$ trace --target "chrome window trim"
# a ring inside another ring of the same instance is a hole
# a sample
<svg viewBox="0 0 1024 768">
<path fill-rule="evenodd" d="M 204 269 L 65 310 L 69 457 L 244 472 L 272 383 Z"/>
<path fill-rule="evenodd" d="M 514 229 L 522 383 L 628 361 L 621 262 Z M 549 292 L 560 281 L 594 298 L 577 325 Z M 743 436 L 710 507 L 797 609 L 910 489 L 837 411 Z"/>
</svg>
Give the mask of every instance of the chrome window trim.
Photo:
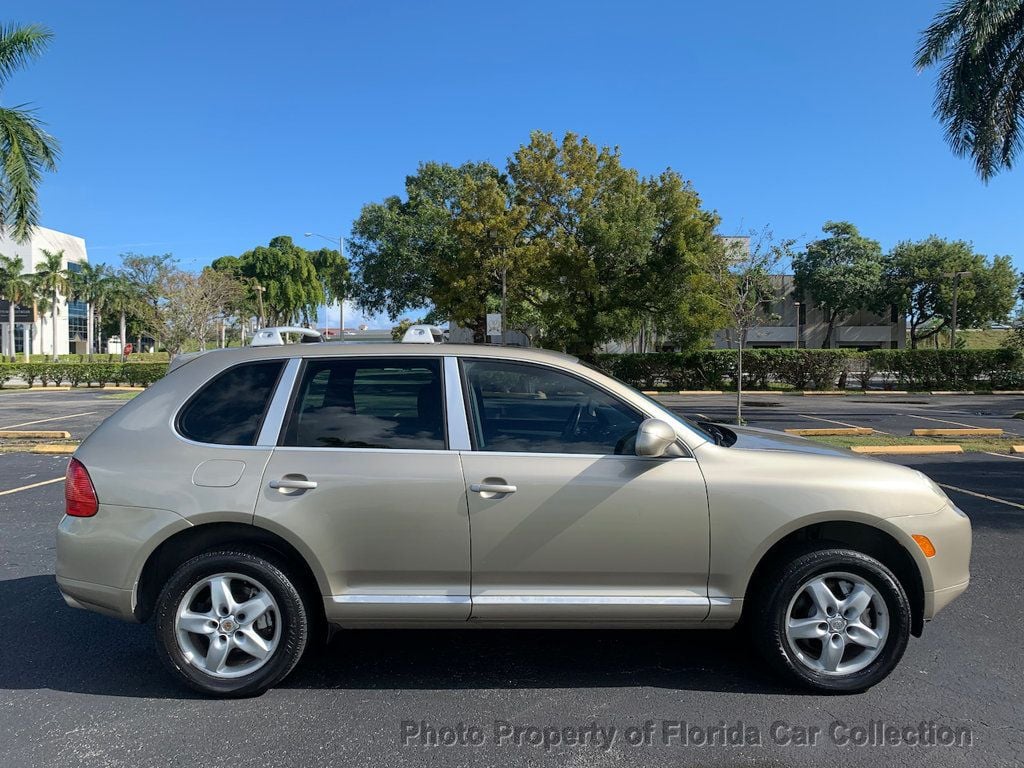
<svg viewBox="0 0 1024 768">
<path fill-rule="evenodd" d="M 572 453 L 552 453 L 524 451 L 520 452 L 494 451 L 467 450 L 463 452 L 483 456 L 534 457 L 565 458 L 590 459 L 623 460 L 635 460 L 651 462 L 686 461 L 695 462 L 695 458 L 691 456 L 662 456 L 658 457 L 640 456 L 633 454 L 594 454 Z"/>
<path fill-rule="evenodd" d="M 447 429 L 449 450 L 470 451 L 472 447 L 459 364 L 457 356 L 447 355 L 443 357 L 443 367 L 445 402 L 445 414 Z"/>
<path fill-rule="evenodd" d="M 287 413 L 292 394 L 301 364 L 301 360 L 295 356 L 289 359 L 279 379 L 256 442 L 257 447 L 275 447 Z"/>
</svg>

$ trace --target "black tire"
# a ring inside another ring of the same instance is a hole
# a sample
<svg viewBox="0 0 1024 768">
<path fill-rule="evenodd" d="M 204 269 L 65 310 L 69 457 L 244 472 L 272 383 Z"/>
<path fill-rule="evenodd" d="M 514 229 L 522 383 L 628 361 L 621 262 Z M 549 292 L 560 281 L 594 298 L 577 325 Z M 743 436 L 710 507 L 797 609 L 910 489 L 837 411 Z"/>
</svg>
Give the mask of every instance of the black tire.
<svg viewBox="0 0 1024 768">
<path fill-rule="evenodd" d="M 773 572 L 767 575 L 766 584 L 752 595 L 754 604 L 748 614 L 755 642 L 764 658 L 775 671 L 789 682 L 826 694 L 857 693 L 867 690 L 887 677 L 902 658 L 908 643 L 912 621 L 912 612 L 905 590 L 893 573 L 879 561 L 860 552 L 840 547 L 841 546 L 796 551 Z M 786 635 L 787 612 L 798 590 L 811 579 L 832 572 L 844 572 L 863 578 L 883 599 L 888 615 L 888 632 L 878 656 L 862 669 L 843 675 L 828 674 L 817 671 L 801 661 L 791 647 Z"/>
<path fill-rule="evenodd" d="M 310 628 L 309 612 L 297 587 L 301 582 L 289 574 L 286 564 L 273 560 L 263 553 L 232 549 L 222 549 L 201 554 L 187 561 L 176 570 L 162 590 L 155 611 L 155 635 L 158 654 L 172 674 L 192 689 L 215 696 L 227 698 L 259 695 L 285 678 L 300 660 L 307 644 Z M 177 638 L 175 620 L 178 605 L 192 587 L 203 579 L 220 573 L 233 573 L 254 578 L 269 592 L 277 604 L 280 635 L 275 649 L 268 660 L 258 669 L 241 677 L 226 679 L 215 677 L 189 662 Z"/>
</svg>

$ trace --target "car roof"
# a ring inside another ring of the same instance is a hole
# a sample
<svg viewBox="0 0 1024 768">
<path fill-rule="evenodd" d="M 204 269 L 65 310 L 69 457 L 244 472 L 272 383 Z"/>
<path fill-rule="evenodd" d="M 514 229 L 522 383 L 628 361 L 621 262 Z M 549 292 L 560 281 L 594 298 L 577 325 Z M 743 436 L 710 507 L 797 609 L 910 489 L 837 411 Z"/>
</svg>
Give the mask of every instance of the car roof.
<svg viewBox="0 0 1024 768">
<path fill-rule="evenodd" d="M 557 361 L 572 363 L 578 362 L 578 357 L 555 351 L 524 347 L 516 347 L 481 344 L 446 344 L 358 343 L 327 342 L 316 344 L 290 344 L 274 346 L 217 349 L 202 353 L 190 355 L 181 364 L 215 353 L 219 362 L 234 364 L 247 361 L 297 357 L 335 357 L 356 356 L 431 357 L 453 356 L 503 358 L 522 360 Z"/>
</svg>

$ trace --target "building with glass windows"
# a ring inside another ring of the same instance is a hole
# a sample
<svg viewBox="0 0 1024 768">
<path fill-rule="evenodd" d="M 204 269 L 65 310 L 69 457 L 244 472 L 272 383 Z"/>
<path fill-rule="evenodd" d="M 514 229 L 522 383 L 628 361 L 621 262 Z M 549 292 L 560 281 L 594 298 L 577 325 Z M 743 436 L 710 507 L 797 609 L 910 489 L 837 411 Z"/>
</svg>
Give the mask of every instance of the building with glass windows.
<svg viewBox="0 0 1024 768">
<path fill-rule="evenodd" d="M 0 229 L 0 255 L 22 259 L 25 273 L 33 273 L 45 260 L 44 251 L 63 253 L 63 263 L 69 272 L 77 272 L 88 259 L 85 240 L 80 237 L 38 226 L 26 242 L 20 244 Z M 15 353 L 21 355 L 27 351 L 32 354 L 54 354 L 54 337 L 50 311 L 41 311 L 37 303 L 26 297 L 15 306 Z M 87 307 L 83 302 L 70 301 L 64 296 L 58 296 L 56 319 L 56 354 L 87 354 Z M 9 303 L 4 299 L 0 304 L 0 349 L 3 355 L 10 355 L 8 327 L 9 321 Z"/>
</svg>

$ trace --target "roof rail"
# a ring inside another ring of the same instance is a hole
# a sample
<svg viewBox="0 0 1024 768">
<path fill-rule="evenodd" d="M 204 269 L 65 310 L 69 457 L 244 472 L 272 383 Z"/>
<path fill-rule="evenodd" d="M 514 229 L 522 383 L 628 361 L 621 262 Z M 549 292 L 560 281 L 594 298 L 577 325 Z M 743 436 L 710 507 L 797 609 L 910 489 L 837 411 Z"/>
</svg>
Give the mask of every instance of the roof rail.
<svg viewBox="0 0 1024 768">
<path fill-rule="evenodd" d="M 250 346 L 254 347 L 269 346 L 280 346 L 286 344 L 282 334 L 290 333 L 300 335 L 302 343 L 314 343 L 323 341 L 322 335 L 314 329 L 296 326 L 282 326 L 258 329 L 254 334 Z"/>
</svg>

